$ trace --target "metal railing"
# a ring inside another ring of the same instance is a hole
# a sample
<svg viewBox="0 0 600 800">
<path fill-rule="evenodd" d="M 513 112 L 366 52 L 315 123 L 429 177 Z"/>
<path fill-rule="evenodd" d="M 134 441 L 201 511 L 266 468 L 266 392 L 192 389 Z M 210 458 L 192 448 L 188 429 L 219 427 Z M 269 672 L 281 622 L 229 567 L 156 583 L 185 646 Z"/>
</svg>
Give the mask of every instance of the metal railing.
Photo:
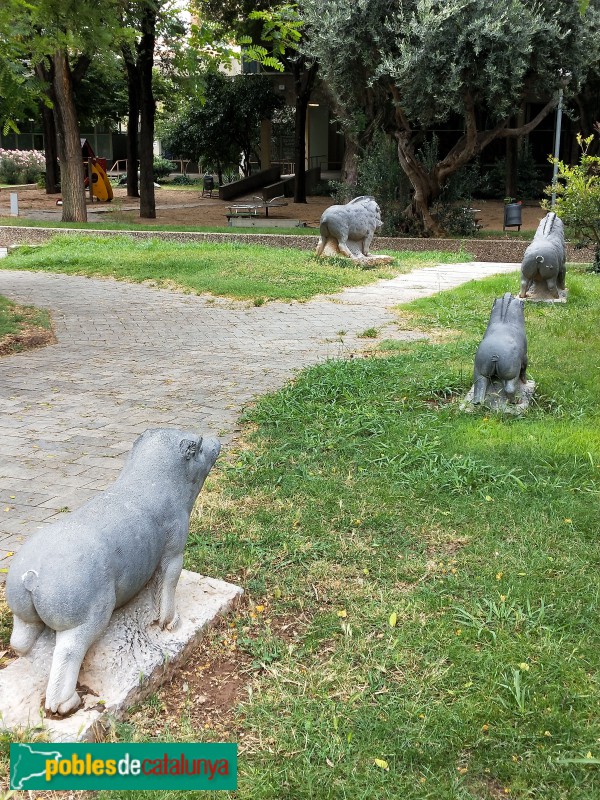
<svg viewBox="0 0 600 800">
<path fill-rule="evenodd" d="M 115 161 L 108 171 L 111 175 L 115 173 L 119 176 L 127 173 L 127 159 L 120 159 Z M 196 164 L 190 159 L 171 159 L 169 161 L 178 166 L 178 170 L 174 170 L 182 174 L 186 174 L 188 166 L 193 163 Z M 139 158 L 137 163 L 139 171 Z"/>
</svg>

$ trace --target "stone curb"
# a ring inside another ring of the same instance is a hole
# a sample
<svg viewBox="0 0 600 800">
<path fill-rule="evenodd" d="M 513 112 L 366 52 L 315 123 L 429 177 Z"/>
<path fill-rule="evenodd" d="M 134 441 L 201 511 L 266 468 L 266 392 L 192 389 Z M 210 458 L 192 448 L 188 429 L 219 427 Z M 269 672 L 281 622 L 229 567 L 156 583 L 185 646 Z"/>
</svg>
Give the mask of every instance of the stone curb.
<svg viewBox="0 0 600 800">
<path fill-rule="evenodd" d="M 64 234 L 102 237 L 127 236 L 140 240 L 161 239 L 168 241 L 191 243 L 198 242 L 255 244 L 273 247 L 286 247 L 310 251 L 316 249 L 316 236 L 269 234 L 210 233 L 196 232 L 77 229 L 10 226 L 0 226 L 0 247 L 24 244 L 32 245 L 46 243 L 53 235 Z M 459 253 L 464 250 L 473 255 L 475 261 L 520 263 L 529 242 L 521 240 L 435 239 L 375 237 L 372 250 L 419 251 L 440 250 Z M 595 252 L 590 248 L 576 249 L 573 245 L 567 244 L 567 261 L 578 263 L 593 262 Z"/>
</svg>

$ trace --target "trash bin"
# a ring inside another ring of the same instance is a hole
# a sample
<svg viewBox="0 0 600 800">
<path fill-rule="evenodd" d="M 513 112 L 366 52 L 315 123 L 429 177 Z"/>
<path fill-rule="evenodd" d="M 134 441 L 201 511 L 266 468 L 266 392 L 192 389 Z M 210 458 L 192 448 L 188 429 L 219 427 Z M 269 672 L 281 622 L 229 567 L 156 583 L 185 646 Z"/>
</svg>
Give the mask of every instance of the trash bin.
<svg viewBox="0 0 600 800">
<path fill-rule="evenodd" d="M 522 207 L 521 203 L 514 202 L 516 203 L 507 203 L 504 207 L 504 218 L 503 231 L 508 227 L 512 227 L 517 226 L 519 231 L 522 224 Z"/>
<path fill-rule="evenodd" d="M 203 185 L 202 196 L 207 192 L 211 198 L 212 196 L 212 192 L 214 189 L 214 177 L 210 174 L 205 174 L 203 177 Z"/>
</svg>

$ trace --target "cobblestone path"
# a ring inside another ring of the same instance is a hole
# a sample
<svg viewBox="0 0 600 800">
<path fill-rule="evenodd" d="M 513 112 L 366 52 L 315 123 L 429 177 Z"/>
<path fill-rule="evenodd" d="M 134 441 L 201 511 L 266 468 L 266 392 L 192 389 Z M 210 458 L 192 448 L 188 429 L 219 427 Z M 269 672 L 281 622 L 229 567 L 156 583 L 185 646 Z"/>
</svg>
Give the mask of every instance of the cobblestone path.
<svg viewBox="0 0 600 800">
<path fill-rule="evenodd" d="M 472 263 L 425 268 L 390 280 L 302 303 L 268 303 L 261 307 L 101 279 L 4 270 L 0 270 L 0 293 L 18 302 L 48 308 L 52 311 L 58 343 L 0 359 L 0 568 L 5 566 L 28 532 L 79 506 L 115 479 L 135 438 L 148 427 L 169 426 L 219 435 L 226 445 L 232 439 L 241 410 L 257 396 L 280 387 L 300 368 L 330 358 L 345 357 L 371 340 L 356 338 L 364 329 L 376 327 L 383 338 L 413 338 L 419 334 L 397 331 L 391 306 L 492 274 L 517 270 L 516 264 Z"/>
</svg>

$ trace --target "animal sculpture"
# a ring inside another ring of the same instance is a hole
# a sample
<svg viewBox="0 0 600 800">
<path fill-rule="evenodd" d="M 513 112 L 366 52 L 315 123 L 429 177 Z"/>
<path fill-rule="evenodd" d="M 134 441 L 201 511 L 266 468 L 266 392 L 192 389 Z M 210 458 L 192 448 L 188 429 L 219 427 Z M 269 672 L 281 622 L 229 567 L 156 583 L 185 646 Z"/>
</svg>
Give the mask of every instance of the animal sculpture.
<svg viewBox="0 0 600 800">
<path fill-rule="evenodd" d="M 369 196 L 360 196 L 344 205 L 332 205 L 324 211 L 320 220 L 320 236 L 316 253 L 320 257 L 329 238 L 336 240 L 339 251 L 347 257 L 356 259 L 362 256 L 368 257 L 371 244 L 376 231 L 382 226 L 380 209 L 374 198 Z M 348 241 L 359 243 L 360 253 L 353 253 L 348 246 Z"/>
<path fill-rule="evenodd" d="M 544 285 L 551 297 L 559 299 L 560 295 L 559 290 L 565 290 L 566 258 L 565 251 L 564 228 L 562 220 L 554 212 L 550 212 L 540 221 L 533 240 L 525 252 L 521 267 L 521 282 L 520 297 L 525 298 L 529 290 L 533 288 L 535 284 Z"/>
<path fill-rule="evenodd" d="M 182 568 L 191 511 L 205 480 L 219 453 L 220 441 L 173 429 L 160 428 L 145 431 L 135 442 L 124 467 L 114 484 L 64 519 L 33 534 L 15 554 L 7 576 L 6 599 L 15 617 L 10 646 L 21 656 L 28 653 L 46 626 L 57 632 L 45 702 L 47 710 L 64 715 L 81 704 L 76 687 L 81 664 L 90 646 L 107 628 L 113 611 L 127 603 L 151 580 L 158 624 L 162 628 L 173 629 L 179 620 L 175 606 L 175 592 Z"/>
<path fill-rule="evenodd" d="M 497 380 L 502 383 L 504 392 L 509 402 L 514 403 L 519 389 L 526 383 L 527 351 L 523 302 L 507 293 L 502 297 L 494 300 L 488 325 L 483 339 L 478 348 L 475 358 L 473 404 L 483 404 L 490 383 Z"/>
</svg>

